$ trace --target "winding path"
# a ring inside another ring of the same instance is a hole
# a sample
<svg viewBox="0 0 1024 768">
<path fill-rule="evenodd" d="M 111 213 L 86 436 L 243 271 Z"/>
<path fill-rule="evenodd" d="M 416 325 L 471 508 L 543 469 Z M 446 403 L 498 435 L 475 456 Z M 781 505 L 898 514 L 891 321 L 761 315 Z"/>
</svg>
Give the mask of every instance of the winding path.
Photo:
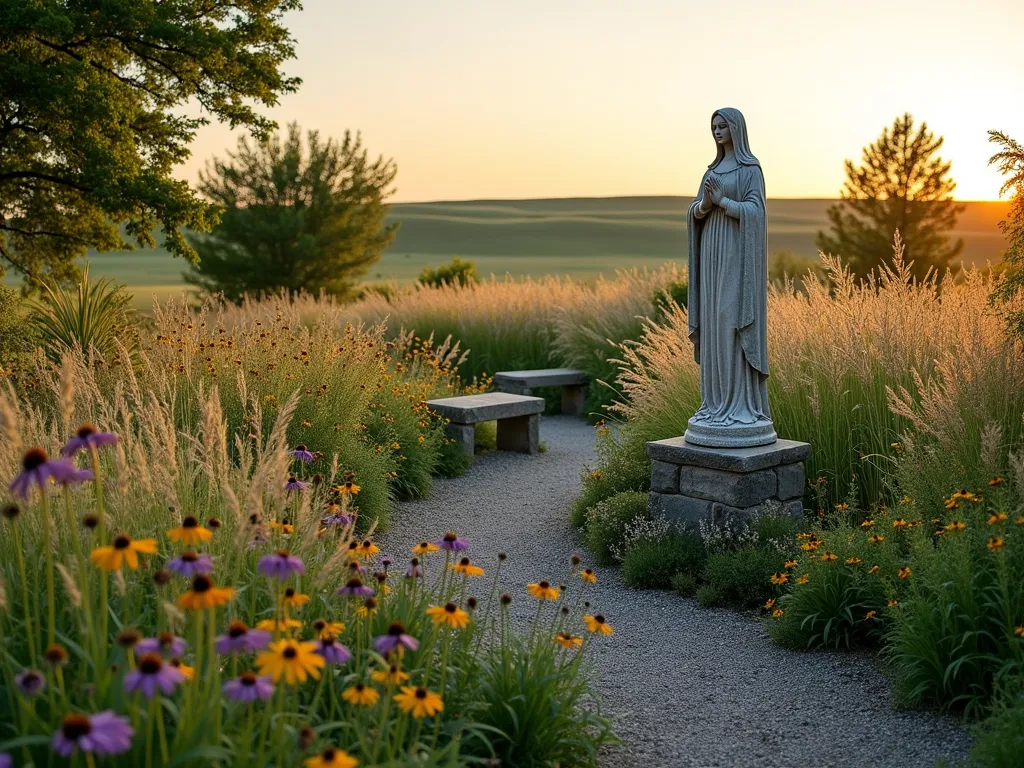
<svg viewBox="0 0 1024 768">
<path fill-rule="evenodd" d="M 589 595 L 596 611 L 606 613 L 617 634 L 589 645 L 605 714 L 612 716 L 623 745 L 607 751 L 605 766 L 801 768 L 805 766 L 932 767 L 940 757 L 952 762 L 966 757 L 971 742 L 957 721 L 925 713 L 892 711 L 888 683 L 874 659 L 868 654 L 797 653 L 774 646 L 759 623 L 727 609 L 700 609 L 695 601 L 669 593 L 626 589 L 616 568 L 597 568 L 599 582 Z M 471 539 L 474 562 L 493 563 L 499 550 L 510 553 L 501 578 L 506 591 L 525 596 L 525 583 L 544 578 L 562 581 L 572 552 L 587 557 L 569 523 L 569 507 L 578 490 L 581 466 L 595 461 L 593 429 L 576 418 L 545 417 L 540 432 L 548 451 L 534 456 L 504 453 L 481 456 L 464 477 L 439 481 L 428 499 L 399 505 L 392 530 L 383 538 L 389 552 L 403 551 L 416 542 L 451 529 Z M 524 623 L 532 616 L 532 601 L 517 599 L 513 604 Z"/>
</svg>

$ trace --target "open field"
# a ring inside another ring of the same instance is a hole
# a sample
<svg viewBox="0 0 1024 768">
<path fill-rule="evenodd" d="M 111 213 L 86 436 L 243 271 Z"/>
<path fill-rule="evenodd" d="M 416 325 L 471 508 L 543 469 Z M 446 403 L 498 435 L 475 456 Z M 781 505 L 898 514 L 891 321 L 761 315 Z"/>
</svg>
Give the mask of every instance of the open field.
<svg viewBox="0 0 1024 768">
<path fill-rule="evenodd" d="M 665 196 L 655 197 L 586 198 L 517 200 L 491 200 L 395 204 L 390 219 L 402 222 L 395 244 L 369 274 L 367 280 L 412 282 L 426 265 L 436 266 L 456 255 L 476 261 L 480 274 L 511 274 L 515 276 L 557 274 L 587 279 L 622 267 L 657 266 L 668 260 L 685 260 L 686 250 L 685 213 L 693 198 Z M 111 276 L 131 287 L 139 307 L 148 307 L 154 295 L 161 300 L 181 290 L 184 264 L 160 249 L 90 255 L 93 275 Z M 769 199 L 769 251 L 792 250 L 796 255 L 815 256 L 815 234 L 827 224 L 825 212 L 832 200 Z M 955 234 L 965 240 L 964 262 L 980 265 L 997 260 L 1006 243 L 997 226 L 1006 211 L 1007 203 L 969 202 Z"/>
</svg>

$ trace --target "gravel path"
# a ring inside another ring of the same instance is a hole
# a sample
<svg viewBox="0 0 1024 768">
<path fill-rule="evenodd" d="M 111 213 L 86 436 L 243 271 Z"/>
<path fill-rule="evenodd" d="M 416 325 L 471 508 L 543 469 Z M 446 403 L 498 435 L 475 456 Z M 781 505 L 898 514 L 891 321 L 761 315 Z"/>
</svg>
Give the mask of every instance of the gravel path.
<svg viewBox="0 0 1024 768">
<path fill-rule="evenodd" d="M 623 745 L 608 751 L 606 766 L 739 767 L 865 766 L 903 768 L 934 765 L 941 757 L 953 762 L 966 756 L 971 742 L 957 721 L 925 713 L 892 711 L 888 683 L 870 654 L 796 653 L 774 646 L 759 623 L 728 610 L 700 609 L 695 601 L 663 592 L 625 589 L 616 568 L 597 568 L 599 582 L 589 595 L 595 609 L 606 614 L 617 633 L 590 645 L 604 712 L 612 717 Z M 472 540 L 472 558 L 487 567 L 501 550 L 510 554 L 501 576 L 505 589 L 518 597 L 513 604 L 524 622 L 531 618 L 533 601 L 525 600 L 525 583 L 548 577 L 555 583 L 564 580 L 569 556 L 576 551 L 587 559 L 569 524 L 568 510 L 579 486 L 580 467 L 595 460 L 593 429 L 575 418 L 545 417 L 540 430 L 548 451 L 532 456 L 501 452 L 479 457 L 464 477 L 439 481 L 429 499 L 400 504 L 392 531 L 383 539 L 388 551 L 397 552 L 451 528 Z"/>
</svg>

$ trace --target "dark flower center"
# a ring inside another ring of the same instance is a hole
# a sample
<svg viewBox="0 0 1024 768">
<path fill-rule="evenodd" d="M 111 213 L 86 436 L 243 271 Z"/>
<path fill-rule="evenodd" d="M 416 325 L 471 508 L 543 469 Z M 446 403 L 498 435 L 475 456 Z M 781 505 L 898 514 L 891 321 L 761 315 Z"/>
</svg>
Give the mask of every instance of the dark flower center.
<svg viewBox="0 0 1024 768">
<path fill-rule="evenodd" d="M 307 451 L 307 446 L 304 444 L 300 444 L 296 446 L 295 451 L 303 452 Z"/>
<path fill-rule="evenodd" d="M 139 661 L 138 666 L 139 670 L 144 674 L 150 675 L 154 675 L 160 672 L 162 668 L 162 660 L 159 654 L 153 653 L 148 653 L 143 655 Z"/>
<path fill-rule="evenodd" d="M 372 547 L 373 545 L 372 541 L 368 540 L 364 540 L 362 543 L 362 547 L 368 549 Z"/>
<path fill-rule="evenodd" d="M 452 532 L 446 532 L 443 537 L 443 541 L 450 543 L 454 543 L 458 538 L 456 534 Z"/>
<path fill-rule="evenodd" d="M 359 545 L 358 543 L 353 541 L 349 545 L 349 550 L 353 550 L 357 549 Z"/>
<path fill-rule="evenodd" d="M 44 652 L 44 657 L 47 662 L 54 665 L 67 663 L 68 657 L 67 651 L 60 645 L 55 643 L 48 646 Z"/>
<path fill-rule="evenodd" d="M 80 426 L 76 434 L 80 438 L 85 439 L 96 433 L 97 429 L 91 424 L 85 423 Z"/>
<path fill-rule="evenodd" d="M 91 732 L 91 724 L 89 720 L 85 715 L 79 714 L 68 714 L 63 720 L 61 726 L 61 730 L 65 738 L 71 741 L 75 741 L 87 735 Z"/>
<path fill-rule="evenodd" d="M 460 561 L 460 565 L 463 566 L 469 566 L 470 564 L 470 559 L 467 557 L 462 557 Z"/>
<path fill-rule="evenodd" d="M 227 632 L 228 636 L 235 639 L 243 636 L 247 634 L 248 628 L 246 624 L 238 619 L 230 623 Z"/>
<path fill-rule="evenodd" d="M 137 644 L 141 638 L 139 632 L 133 629 L 129 629 L 119 633 L 117 641 L 120 646 L 126 648 L 130 648 Z"/>
<path fill-rule="evenodd" d="M 128 536 L 121 534 L 116 537 L 113 544 L 114 548 L 119 550 L 123 550 L 128 548 L 131 544 L 131 540 Z"/>
<path fill-rule="evenodd" d="M 293 484 L 297 482 L 296 478 L 293 476 L 289 476 L 288 481 L 289 484 Z"/>
<path fill-rule="evenodd" d="M 362 693 L 365 689 L 365 685 L 362 683 L 357 683 L 354 687 L 356 688 L 355 689 L 358 693 Z"/>
<path fill-rule="evenodd" d="M 20 509 L 17 504 L 11 503 L 4 506 L 2 513 L 5 518 L 11 520 L 17 517 L 20 513 Z"/>
<path fill-rule="evenodd" d="M 357 572 L 359 571 L 361 567 L 359 563 L 355 561 L 353 561 L 349 563 L 349 569 L 353 571 Z"/>
<path fill-rule="evenodd" d="M 345 584 L 349 588 L 357 588 L 362 587 L 362 581 L 358 578 L 352 578 Z"/>
<path fill-rule="evenodd" d="M 602 614 L 597 614 L 594 618 L 597 623 L 601 624 L 605 623 L 605 618 Z"/>
<path fill-rule="evenodd" d="M 290 557 L 290 553 L 286 550 L 278 550 L 276 554 L 282 559 L 286 559 Z M 287 525 L 288 523 L 284 521 L 283 525 Z"/>
<path fill-rule="evenodd" d="M 45 464 L 48 460 L 48 455 L 42 448 L 31 448 L 23 455 L 23 467 L 25 471 L 32 471 Z"/>
<path fill-rule="evenodd" d="M 427 549 L 429 545 L 428 546 L 428 542 L 424 542 L 426 541 L 420 543 L 420 547 L 424 549 Z"/>
<path fill-rule="evenodd" d="M 192 588 L 193 592 L 198 593 L 204 593 L 208 591 L 212 588 L 212 583 L 208 577 L 201 575 L 194 577 Z"/>
<path fill-rule="evenodd" d="M 550 588 L 550 583 L 547 581 L 540 581 L 539 584 L 540 588 L 545 590 Z"/>
<path fill-rule="evenodd" d="M 292 598 L 295 596 L 295 592 L 294 588 L 287 588 L 285 591 L 285 598 L 288 599 Z"/>
<path fill-rule="evenodd" d="M 198 527 L 199 523 L 197 519 L 193 516 L 186 516 L 182 522 L 182 528 L 194 528 Z"/>
<path fill-rule="evenodd" d="M 328 764 L 332 763 L 334 761 L 336 754 L 334 750 L 330 748 L 328 748 L 321 753 L 321 757 L 324 762 Z"/>
<path fill-rule="evenodd" d="M 214 517 L 210 517 L 207 521 L 207 527 L 214 529 L 221 527 L 221 522 L 218 518 Z"/>
<path fill-rule="evenodd" d="M 173 643 L 175 639 L 174 635 L 169 632 L 161 632 L 158 637 L 159 645 L 165 648 L 170 647 Z"/>
<path fill-rule="evenodd" d="M 419 560 L 417 557 L 413 557 L 410 562 L 412 566 L 418 566 L 419 564 Z"/>
<path fill-rule="evenodd" d="M 405 627 L 402 623 L 398 622 L 394 622 L 389 626 L 388 631 L 388 635 L 393 636 L 400 636 L 406 633 Z"/>
<path fill-rule="evenodd" d="M 322 645 L 326 647 L 330 647 L 335 644 L 336 638 L 332 635 L 327 635 L 323 637 L 322 636 L 321 641 Z"/>
<path fill-rule="evenodd" d="M 180 557 L 182 561 L 187 562 L 194 562 L 198 561 L 198 553 L 191 551 L 184 551 Z"/>
<path fill-rule="evenodd" d="M 91 529 L 95 528 L 98 524 L 98 517 L 93 514 L 86 514 L 82 519 L 82 523 L 85 528 Z"/>
<path fill-rule="evenodd" d="M 242 685 L 249 687 L 255 686 L 257 682 L 257 677 L 254 673 L 250 672 L 244 672 L 240 677 L 240 681 Z"/>
<path fill-rule="evenodd" d="M 427 696 L 427 691 L 423 688 L 417 688 L 415 692 L 415 697 L 418 699 L 425 699 Z"/>
<path fill-rule="evenodd" d="M 27 691 L 34 691 L 42 686 L 44 679 L 40 673 L 30 670 L 24 673 L 19 680 L 22 688 Z"/>
<path fill-rule="evenodd" d="M 290 646 L 285 648 L 282 654 L 285 659 L 292 660 L 296 658 L 298 654 L 297 650 L 294 647 Z"/>
<path fill-rule="evenodd" d="M 314 629 L 319 632 L 326 628 L 326 622 L 321 619 L 317 619 L 313 624 Z"/>
<path fill-rule="evenodd" d="M 368 597 L 363 605 L 370 610 L 376 609 L 377 605 L 376 599 L 372 597 Z"/>
<path fill-rule="evenodd" d="M 458 609 L 455 603 L 450 602 L 445 605 L 444 610 L 448 613 L 454 614 Z"/>
<path fill-rule="evenodd" d="M 476 598 L 471 596 L 466 601 L 467 606 L 471 611 L 477 607 L 478 602 Z"/>
</svg>

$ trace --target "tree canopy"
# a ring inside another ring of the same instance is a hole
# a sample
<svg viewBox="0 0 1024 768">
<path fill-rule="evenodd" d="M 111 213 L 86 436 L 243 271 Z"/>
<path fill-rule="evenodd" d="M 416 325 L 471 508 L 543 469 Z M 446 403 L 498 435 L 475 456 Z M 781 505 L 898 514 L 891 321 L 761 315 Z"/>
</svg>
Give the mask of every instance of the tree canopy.
<svg viewBox="0 0 1024 768">
<path fill-rule="evenodd" d="M 863 149 L 862 162 L 858 167 L 850 160 L 845 161 L 846 181 L 840 193 L 841 200 L 827 210 L 832 234 L 818 233 L 817 244 L 820 250 L 842 257 L 856 276 L 864 277 L 891 258 L 893 233 L 898 229 L 905 244 L 907 261 L 914 261 L 912 273 L 921 280 L 930 269 L 945 269 L 963 249 L 962 239 L 950 245 L 947 233 L 956 226 L 957 215 L 965 209 L 950 198 L 956 183 L 948 176 L 952 165 L 936 155 L 943 143 L 943 137 L 935 137 L 923 121 L 915 132 L 913 116 L 906 114 L 895 119 L 891 128 L 885 128 L 877 141 Z"/>
<path fill-rule="evenodd" d="M 384 203 L 397 170 L 393 161 L 380 158 L 370 164 L 359 133 L 354 140 L 347 130 L 342 141 L 322 140 L 317 131 L 308 131 L 305 149 L 298 125 L 292 123 L 285 138 L 277 134 L 256 142 L 240 137 L 237 152 L 228 154 L 227 160 L 214 159 L 200 178 L 199 191 L 223 209 L 221 223 L 208 234 L 193 236 L 192 242 L 201 257 L 184 279 L 208 292 L 222 292 L 226 299 L 237 302 L 247 295 L 256 297 L 279 292 L 322 292 L 337 297 L 346 297 L 395 236 L 399 223 L 383 226 L 389 207 Z"/>
<path fill-rule="evenodd" d="M 299 0 L 171 0 L 144 3 L 137 0 L 5 0 L 0 5 L 0 276 L 11 266 L 33 283 L 45 275 L 57 280 L 74 279 L 79 272 L 73 260 L 90 249 L 111 250 L 156 245 L 151 231 L 161 225 L 166 249 L 193 261 L 196 255 L 180 229 L 208 230 L 216 220 L 216 211 L 184 182 L 171 177 L 171 169 L 189 156 L 189 143 L 208 116 L 185 116 L 185 106 L 264 137 L 276 126 L 257 112 L 256 106 L 275 106 L 280 94 L 295 91 L 300 81 L 281 72 L 282 63 L 294 56 L 294 42 L 282 22 L 283 13 L 301 7 Z"/>
<path fill-rule="evenodd" d="M 1006 307 L 1009 321 L 1019 335 L 1024 337 L 1024 311 L 1021 307 L 1024 291 L 1024 146 L 1004 133 L 997 131 L 989 131 L 989 140 L 999 146 L 1000 150 L 990 158 L 989 165 L 996 165 L 1005 179 L 1000 191 L 1001 195 L 1011 192 L 1010 206 L 1006 219 L 1000 222 L 1000 228 L 1007 238 L 1009 246 L 1003 255 L 1004 272 L 993 298 Z"/>
</svg>

